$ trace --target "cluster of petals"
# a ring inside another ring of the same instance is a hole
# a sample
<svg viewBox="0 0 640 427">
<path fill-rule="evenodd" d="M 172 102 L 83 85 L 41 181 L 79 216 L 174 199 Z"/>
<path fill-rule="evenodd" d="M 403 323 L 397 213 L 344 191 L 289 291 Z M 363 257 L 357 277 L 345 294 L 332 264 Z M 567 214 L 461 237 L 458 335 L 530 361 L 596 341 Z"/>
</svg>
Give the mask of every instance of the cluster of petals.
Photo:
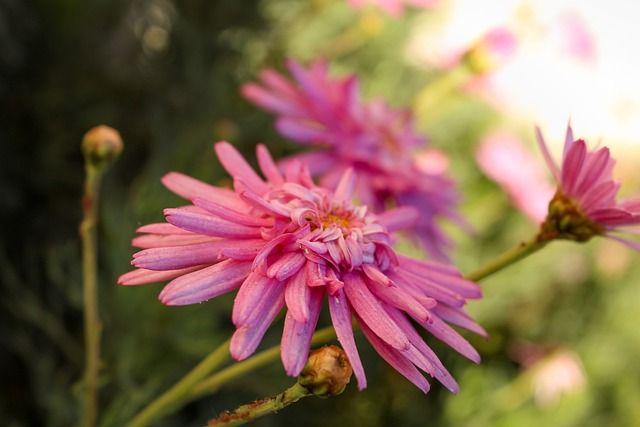
<svg viewBox="0 0 640 427">
<path fill-rule="evenodd" d="M 165 210 L 166 222 L 142 226 L 132 244 L 143 249 L 134 255 L 132 263 L 137 269 L 120 276 L 119 284 L 134 285 L 169 280 L 158 298 L 167 305 L 195 304 L 237 289 L 231 318 L 236 328 L 230 343 L 230 354 L 239 361 L 253 354 L 277 314 L 285 310 L 280 356 L 288 376 L 297 376 L 305 365 L 312 335 L 316 327 L 326 297 L 332 324 L 351 364 L 360 389 L 366 387 L 366 378 L 355 341 L 352 323 L 354 317 L 367 340 L 389 364 L 425 392 L 429 391 L 429 383 L 421 371 L 435 378 L 455 394 L 458 385 L 416 329 L 416 324 L 472 361 L 479 362 L 479 353 L 450 325 L 455 325 L 480 334 L 486 334 L 463 309 L 467 300 L 480 298 L 481 292 L 478 285 L 463 278 L 454 266 L 433 261 L 423 261 L 395 253 L 391 247 L 392 233 L 408 227 L 417 218 L 414 208 L 398 208 L 377 214 L 351 202 L 356 180 L 352 171 L 345 172 L 334 191 L 314 184 L 306 166 L 292 161 L 282 173 L 264 146 L 258 146 L 257 153 L 263 179 L 229 143 L 221 142 L 214 146 L 218 157 L 233 179 L 233 189 L 215 187 L 176 172 L 164 176 L 163 182 L 170 190 L 191 201 L 190 205 Z"/>
<path fill-rule="evenodd" d="M 560 167 L 554 161 L 539 129 L 537 129 L 537 138 L 546 162 L 558 185 L 558 191 L 555 197 L 564 196 L 569 198 L 589 221 L 603 234 L 637 250 L 640 250 L 640 243 L 615 235 L 619 233 L 640 233 L 640 198 L 629 199 L 618 201 L 616 197 L 621 184 L 613 179 L 613 170 L 615 162 L 611 157 L 607 147 L 589 150 L 583 139 L 574 140 L 572 128 L 569 124 L 567 129 L 562 158 L 562 163 Z"/>
<path fill-rule="evenodd" d="M 464 224 L 457 210 L 460 198 L 453 181 L 442 171 L 426 171 L 419 167 L 415 158 L 416 151 L 426 145 L 426 139 L 415 130 L 412 114 L 409 110 L 393 109 L 384 101 L 375 99 L 366 103 L 361 100 L 358 80 L 355 75 L 339 78 L 330 78 L 327 62 L 319 60 L 304 68 L 293 60 L 286 63 L 294 81 L 270 69 L 264 70 L 260 73 L 261 84 L 248 83 L 243 86 L 242 93 L 247 99 L 261 107 L 278 115 L 275 126 L 282 135 L 301 144 L 312 146 L 317 150 L 304 152 L 282 160 L 281 164 L 296 159 L 308 164 L 312 175 L 320 178 L 321 185 L 334 189 L 345 170 L 354 169 L 358 177 L 356 192 L 359 201 L 378 211 L 389 205 L 414 207 L 421 212 L 411 234 L 434 259 L 446 260 L 451 243 L 439 224 L 440 219 L 448 219 Z"/>
<path fill-rule="evenodd" d="M 403 14 L 405 5 L 421 8 L 427 8 L 436 6 L 439 2 L 439 0 L 348 0 L 349 5 L 356 8 L 360 8 L 369 3 L 373 4 L 383 10 L 388 14 L 392 16 L 398 16 Z"/>
</svg>

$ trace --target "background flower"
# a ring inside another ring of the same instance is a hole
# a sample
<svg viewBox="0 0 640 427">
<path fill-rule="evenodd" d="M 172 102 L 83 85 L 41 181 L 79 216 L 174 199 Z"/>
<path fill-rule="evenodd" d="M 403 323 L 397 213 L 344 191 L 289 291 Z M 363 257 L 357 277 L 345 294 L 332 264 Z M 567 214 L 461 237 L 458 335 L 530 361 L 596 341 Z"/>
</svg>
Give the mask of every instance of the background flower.
<svg viewBox="0 0 640 427">
<path fill-rule="evenodd" d="M 456 207 L 460 198 L 453 182 L 442 169 L 436 171 L 423 169 L 416 159 L 417 149 L 425 146 L 427 140 L 415 130 L 411 111 L 393 109 L 383 100 L 375 99 L 367 103 L 361 102 L 358 79 L 355 75 L 342 78 L 330 78 L 326 61 L 316 61 L 306 69 L 294 61 L 288 61 L 287 65 L 294 79 L 293 83 L 272 70 L 263 70 L 260 75 L 262 84 L 248 83 L 243 86 L 242 92 L 245 97 L 259 106 L 277 114 L 276 127 L 283 135 L 302 144 L 316 146 L 319 150 L 305 152 L 280 161 L 284 163 L 296 159 L 306 162 L 314 176 L 319 176 L 321 184 L 334 189 L 340 177 L 348 169 L 353 168 L 359 178 L 356 193 L 361 203 L 373 206 L 376 211 L 382 211 L 390 202 L 396 206 L 413 206 L 421 213 L 411 236 L 435 259 L 447 260 L 451 243 L 438 222 L 442 218 L 465 224 Z"/>
<path fill-rule="evenodd" d="M 603 234 L 640 251 L 640 243 L 617 236 L 611 233 L 637 233 L 640 222 L 640 199 L 636 198 L 617 201 L 616 197 L 621 184 L 613 180 L 613 169 L 615 162 L 611 157 L 607 146 L 592 151 L 588 149 L 584 140 L 574 140 L 572 128 L 568 125 L 561 165 L 560 168 L 553 159 L 539 129 L 537 133 L 539 143 L 547 164 L 558 184 L 558 189 L 549 207 L 549 214 L 541 232 L 543 236 L 567 238 L 578 240 L 587 240 L 595 235 Z"/>
</svg>

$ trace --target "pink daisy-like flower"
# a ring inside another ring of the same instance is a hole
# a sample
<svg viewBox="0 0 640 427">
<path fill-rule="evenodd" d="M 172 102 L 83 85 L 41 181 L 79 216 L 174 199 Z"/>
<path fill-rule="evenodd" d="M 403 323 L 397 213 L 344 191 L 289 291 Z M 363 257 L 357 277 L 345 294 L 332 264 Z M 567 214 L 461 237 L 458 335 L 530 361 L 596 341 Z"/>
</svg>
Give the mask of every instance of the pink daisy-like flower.
<svg viewBox="0 0 640 427">
<path fill-rule="evenodd" d="M 617 232 L 640 233 L 640 198 L 617 201 L 616 196 L 621 184 L 613 180 L 612 173 L 615 162 L 610 156 L 609 149 L 605 147 L 590 151 L 583 139 L 574 140 L 571 126 L 568 126 L 565 141 L 561 168 L 556 164 L 551 155 L 539 129 L 537 129 L 537 138 L 547 164 L 558 185 L 557 191 L 550 203 L 548 216 L 542 226 L 539 239 L 546 240 L 561 238 L 579 241 L 585 241 L 596 235 L 604 235 L 614 239 L 636 250 L 640 250 L 640 243 L 611 234 Z"/>
<path fill-rule="evenodd" d="M 261 74 L 262 85 L 251 83 L 243 85 L 242 92 L 245 97 L 259 106 L 277 114 L 276 127 L 281 134 L 290 139 L 320 149 L 292 156 L 281 163 L 296 159 L 308 163 L 312 176 L 318 176 L 323 186 L 334 188 L 346 170 L 354 169 L 358 178 L 356 193 L 360 201 L 379 212 L 389 205 L 414 207 L 421 212 L 410 235 L 417 240 L 432 257 L 446 261 L 451 242 L 438 223 L 440 219 L 451 219 L 461 225 L 466 224 L 457 211 L 460 197 L 452 180 L 442 171 L 424 171 L 415 155 L 417 150 L 426 144 L 426 139 L 415 131 L 412 114 L 407 110 L 394 110 L 381 100 L 375 100 L 365 103 L 361 102 L 357 76 L 330 79 L 327 62 L 317 61 L 305 69 L 292 60 L 287 65 L 294 79 L 294 83 L 272 70 L 264 70 Z"/>
<path fill-rule="evenodd" d="M 137 231 L 147 234 L 133 239 L 133 244 L 144 249 L 134 255 L 132 263 L 138 269 L 120 276 L 119 283 L 129 286 L 171 279 L 160 294 L 160 300 L 167 305 L 182 305 L 198 303 L 238 288 L 231 318 L 237 330 L 231 339 L 230 352 L 235 359 L 242 360 L 253 354 L 266 331 L 278 313 L 286 307 L 281 349 L 282 362 L 288 375 L 297 376 L 303 368 L 325 296 L 328 300 L 330 316 L 338 338 L 351 363 L 360 389 L 366 386 L 365 373 L 356 348 L 352 326 L 352 316 L 378 353 L 403 375 L 427 393 L 430 385 L 419 369 L 434 377 L 455 394 L 458 385 L 413 326 L 418 325 L 471 360 L 479 362 L 479 354 L 449 323 L 485 335 L 484 330 L 462 309 L 467 299 L 481 298 L 479 285 L 464 279 L 454 267 L 432 261 L 422 261 L 397 254 L 392 250 L 390 233 L 405 228 L 416 219 L 414 209 L 402 208 L 375 214 L 351 203 L 356 178 L 350 170 L 345 173 L 334 192 L 314 184 L 305 165 L 290 161 L 284 174 L 279 171 L 265 147 L 257 148 L 259 167 L 267 180 L 262 179 L 230 144 L 221 141 L 215 147 L 219 160 L 234 179 L 234 190 L 214 187 L 181 174 L 171 172 L 162 179 L 169 189 L 194 203 L 185 207 L 165 210 L 167 223 L 145 225 Z"/>
</svg>

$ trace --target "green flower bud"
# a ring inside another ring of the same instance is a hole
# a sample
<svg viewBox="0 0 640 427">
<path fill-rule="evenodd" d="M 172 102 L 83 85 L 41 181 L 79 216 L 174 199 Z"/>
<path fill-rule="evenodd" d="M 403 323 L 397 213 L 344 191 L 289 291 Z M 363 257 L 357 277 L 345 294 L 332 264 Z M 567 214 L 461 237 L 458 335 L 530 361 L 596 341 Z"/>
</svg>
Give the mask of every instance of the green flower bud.
<svg viewBox="0 0 640 427">
<path fill-rule="evenodd" d="M 84 136 L 82 142 L 82 148 L 86 161 L 95 167 L 100 168 L 110 165 L 119 155 L 123 148 L 123 143 L 120 135 L 118 131 L 106 125 L 99 125 L 89 130 Z"/>
<path fill-rule="evenodd" d="M 310 393 L 320 397 L 325 398 L 337 395 L 343 392 L 350 380 L 352 373 L 352 368 L 348 360 L 344 351 L 338 347 L 333 345 L 323 347 L 310 352 L 306 365 L 298 378 L 298 383 L 307 389 Z"/>
</svg>

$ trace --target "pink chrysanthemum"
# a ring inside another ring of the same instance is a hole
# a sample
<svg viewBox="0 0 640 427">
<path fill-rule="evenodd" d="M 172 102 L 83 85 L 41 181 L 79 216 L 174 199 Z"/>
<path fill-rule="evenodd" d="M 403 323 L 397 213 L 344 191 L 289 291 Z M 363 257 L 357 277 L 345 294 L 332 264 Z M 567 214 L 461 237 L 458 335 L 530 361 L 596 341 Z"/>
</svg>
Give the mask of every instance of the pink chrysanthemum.
<svg viewBox="0 0 640 427">
<path fill-rule="evenodd" d="M 284 136 L 302 144 L 316 146 L 319 150 L 302 153 L 284 160 L 298 159 L 308 164 L 313 176 L 318 176 L 323 186 L 334 188 L 346 170 L 354 169 L 358 178 L 356 193 L 362 203 L 373 207 L 374 211 L 381 211 L 391 203 L 397 206 L 412 206 L 420 211 L 420 217 L 414 226 L 411 234 L 433 258 L 447 260 L 447 251 L 453 245 L 438 223 L 441 218 L 451 219 L 462 225 L 466 224 L 457 211 L 459 195 L 452 180 L 442 171 L 430 173 L 422 169 L 415 158 L 415 151 L 426 144 L 426 139 L 415 131 L 412 115 L 408 110 L 394 110 L 381 100 L 374 100 L 368 103 L 361 102 L 357 76 L 333 79 L 328 76 L 328 64 L 319 60 L 305 69 L 293 61 L 288 61 L 288 67 L 295 81 L 291 82 L 273 70 L 264 70 L 261 74 L 262 86 L 254 83 L 245 84 L 242 89 L 243 96 L 261 107 L 277 114 L 276 128 Z"/>
<path fill-rule="evenodd" d="M 562 238 L 579 241 L 585 241 L 596 235 L 605 235 L 639 251 L 640 243 L 610 234 L 617 232 L 638 233 L 640 222 L 640 198 L 617 201 L 616 196 L 621 184 L 613 180 L 612 173 L 615 162 L 610 156 L 609 149 L 605 147 L 590 151 L 582 139 L 574 140 L 571 126 L 568 126 L 565 141 L 561 168 L 556 164 L 552 158 L 539 129 L 537 129 L 537 138 L 548 166 L 559 187 L 549 205 L 549 212 L 540 234 L 541 240 L 550 240 L 556 238 Z"/>
<path fill-rule="evenodd" d="M 132 263 L 137 269 L 120 277 L 119 284 L 134 285 L 171 279 L 160 294 L 160 300 L 169 306 L 198 303 L 239 288 L 231 317 L 237 329 L 231 340 L 230 352 L 235 359 L 242 360 L 254 353 L 264 334 L 278 313 L 286 307 L 280 356 L 288 375 L 297 376 L 304 366 L 325 295 L 328 300 L 330 316 L 338 338 L 351 362 L 360 390 L 366 386 L 366 379 L 354 340 L 351 317 L 356 319 L 364 334 L 381 356 L 403 375 L 427 393 L 429 384 L 418 368 L 437 379 L 454 393 L 458 390 L 457 384 L 415 329 L 414 322 L 471 360 L 479 362 L 479 354 L 447 322 L 481 334 L 486 334 L 463 309 L 466 300 L 482 296 L 478 285 L 464 279 L 454 267 L 431 261 L 421 261 L 397 254 L 392 250 L 390 233 L 410 225 L 416 218 L 414 209 L 400 208 L 376 215 L 363 207 L 350 204 L 356 178 L 351 171 L 345 173 L 334 192 L 314 184 L 305 166 L 298 162 L 290 162 L 283 176 L 264 146 L 258 146 L 258 161 L 266 181 L 259 177 L 234 148 L 225 141 L 214 146 L 221 163 L 234 179 L 234 190 L 214 187 L 181 174 L 169 173 L 162 182 L 175 193 L 192 201 L 193 205 L 165 210 L 167 223 L 145 225 L 137 231 L 147 234 L 134 239 L 133 244 L 144 249 L 134 255 Z"/>
</svg>

